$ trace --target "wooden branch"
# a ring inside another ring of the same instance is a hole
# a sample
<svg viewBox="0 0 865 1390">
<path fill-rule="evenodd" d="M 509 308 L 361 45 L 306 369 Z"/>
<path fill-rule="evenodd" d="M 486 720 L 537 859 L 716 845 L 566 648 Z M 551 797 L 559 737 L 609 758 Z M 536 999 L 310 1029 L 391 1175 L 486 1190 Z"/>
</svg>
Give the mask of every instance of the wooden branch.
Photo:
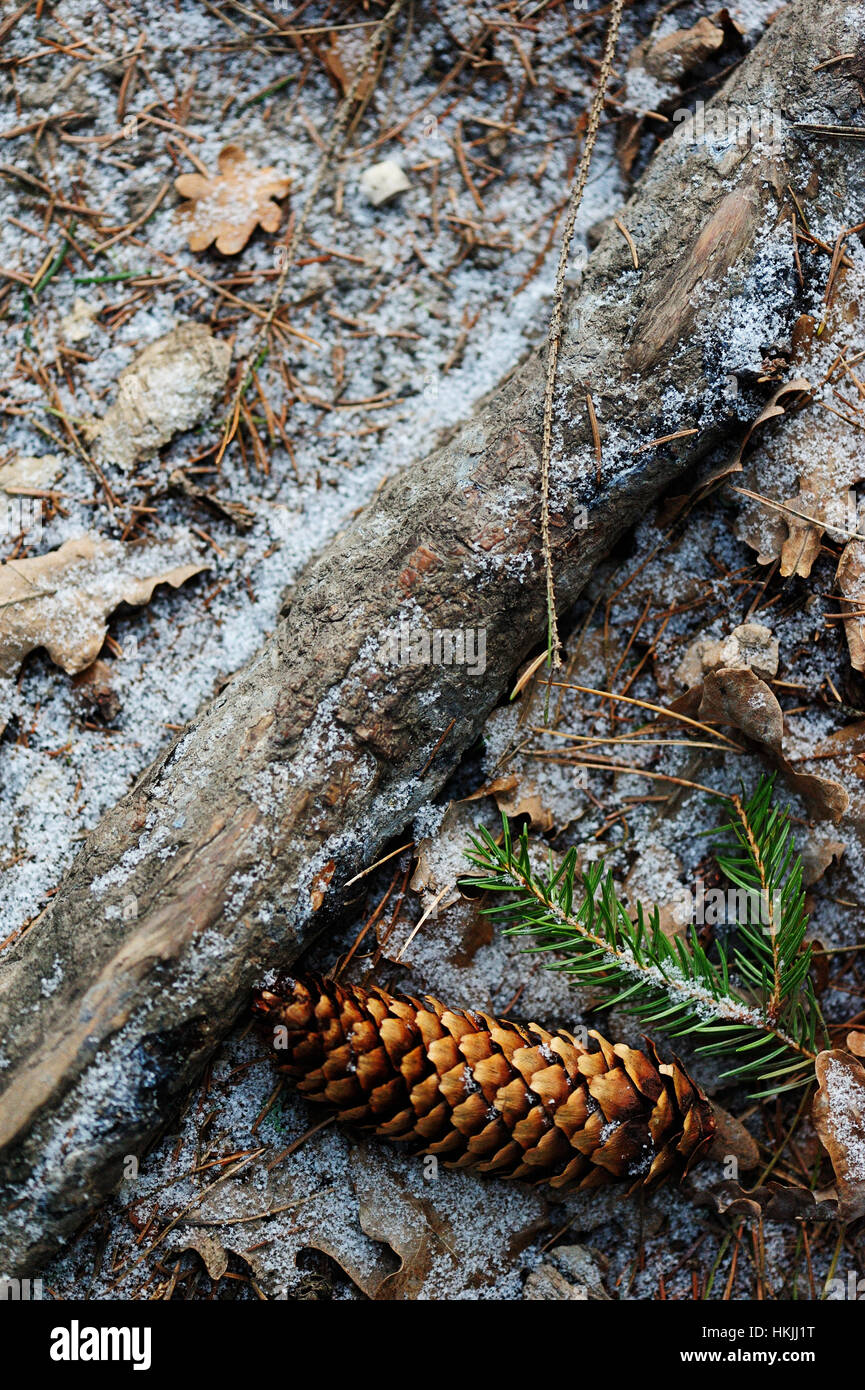
<svg viewBox="0 0 865 1390">
<path fill-rule="evenodd" d="M 304 574 L 263 650 L 199 715 L 88 838 L 50 905 L 0 966 L 0 1185 L 3 1204 L 0 1273 L 35 1270 L 119 1182 L 125 1156 L 142 1153 L 164 1126 L 269 967 L 288 964 L 340 911 L 343 885 L 438 791 L 547 624 L 538 503 L 545 359 L 535 352 L 444 447 L 405 468 Z M 792 121 L 857 120 L 858 89 L 842 65 L 814 72 L 827 55 L 848 50 L 848 0 L 793 0 L 708 110 L 774 112 L 784 132 L 776 150 L 757 142 L 711 147 L 685 122 L 660 150 L 621 216 L 639 253 L 639 271 L 621 231 L 609 225 L 570 304 L 560 348 L 551 495 L 551 534 L 560 603 L 573 603 L 600 558 L 662 491 L 740 423 L 741 405 L 722 388 L 746 351 L 730 338 L 740 316 L 759 334 L 762 298 L 787 303 L 790 325 L 800 310 L 793 254 L 766 258 L 750 290 L 747 279 L 781 216 L 788 183 L 837 228 L 857 222 L 864 194 L 856 144 L 803 134 Z M 405 632 L 420 642 L 435 629 L 485 635 L 485 663 L 389 665 L 387 655 Z M 600 477 L 586 395 L 591 394 L 602 446 Z M 60 987 L 43 995 L 42 979 L 61 973 Z M 668 444 L 642 449 L 648 440 L 680 434 Z M 778 322 L 766 312 L 767 350 Z"/>
</svg>

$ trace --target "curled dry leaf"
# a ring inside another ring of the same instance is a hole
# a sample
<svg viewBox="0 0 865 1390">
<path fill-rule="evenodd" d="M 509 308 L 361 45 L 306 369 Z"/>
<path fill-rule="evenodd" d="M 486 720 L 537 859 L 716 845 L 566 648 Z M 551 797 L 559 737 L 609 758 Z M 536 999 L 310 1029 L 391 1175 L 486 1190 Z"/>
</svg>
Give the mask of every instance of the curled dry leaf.
<svg viewBox="0 0 865 1390">
<path fill-rule="evenodd" d="M 643 55 L 643 66 L 653 76 L 666 81 L 674 81 L 697 68 L 722 47 L 725 41 L 725 29 L 705 16 L 689 29 L 677 30 L 654 43 Z"/>
<path fill-rule="evenodd" d="M 224 389 L 228 374 L 231 355 L 231 346 L 213 335 L 205 324 L 186 321 L 148 346 L 119 374 L 116 400 L 100 421 L 92 422 L 88 428 L 89 438 L 97 440 L 97 454 L 101 462 L 114 464 L 126 470 L 153 455 L 179 432 L 190 429 L 207 416 Z"/>
<path fill-rule="evenodd" d="M 850 490 L 865 477 L 861 446 L 861 427 L 836 409 L 830 420 L 819 406 L 820 392 L 833 390 L 825 384 L 816 391 L 814 407 L 790 418 L 781 429 L 764 439 L 758 456 L 753 456 L 744 471 L 747 489 L 755 494 L 744 503 L 736 528 L 738 536 L 758 552 L 758 563 L 765 564 L 778 560 L 781 577 L 796 575 L 807 578 L 820 551 L 823 537 L 827 532 L 834 540 L 845 539 L 858 529 L 850 504 Z M 836 293 L 829 329 L 819 336 L 823 345 L 839 324 L 855 322 L 861 312 L 854 296 L 837 293 L 846 276 L 843 268 L 836 277 Z M 816 322 L 804 314 L 793 331 L 794 353 L 807 370 L 810 348 L 816 337 Z M 784 496 L 791 482 L 791 466 L 799 488 L 793 495 Z M 767 485 L 765 480 L 775 477 L 788 481 Z"/>
<path fill-rule="evenodd" d="M 803 880 L 804 886 L 811 886 L 820 879 L 833 861 L 839 862 L 846 847 L 845 843 L 815 831 L 810 833 L 803 846 L 801 853 Z"/>
<path fill-rule="evenodd" d="M 217 250 L 225 254 L 236 254 L 243 248 L 257 225 L 272 233 L 278 230 L 283 212 L 275 200 L 285 198 L 291 182 L 274 168 L 256 169 L 239 146 L 227 145 L 218 155 L 219 175 L 208 177 L 197 173 L 180 175 L 175 181 L 176 192 L 188 200 L 178 209 L 178 217 L 185 229 L 191 251 L 201 251 L 215 242 Z"/>
<path fill-rule="evenodd" d="M 157 584 L 166 583 L 176 587 L 207 567 L 200 563 L 176 564 L 177 546 L 136 547 L 117 541 L 94 540 L 87 536 L 65 542 L 59 549 L 38 557 L 8 562 L 0 567 L 0 678 L 11 678 L 29 652 L 43 646 L 53 661 L 71 675 L 81 671 L 97 658 L 106 634 L 108 615 L 122 603 L 139 606 L 149 601 Z"/>
<path fill-rule="evenodd" d="M 555 824 L 553 813 L 544 803 L 536 782 L 519 774 L 507 774 L 485 784 L 464 799 L 467 803 L 492 795 L 499 811 L 511 818 L 527 816 L 533 829 L 545 832 L 551 830 Z"/>
<path fill-rule="evenodd" d="M 696 501 L 705 495 L 720 482 L 743 470 L 743 459 L 755 433 L 770 420 L 783 416 L 797 404 L 797 398 L 809 394 L 812 389 L 810 381 L 803 377 L 798 377 L 780 385 L 749 426 L 737 451 L 732 458 L 710 469 L 701 479 L 688 498 L 680 499 L 682 505 L 688 500 Z M 749 541 L 755 548 L 759 548 L 759 541 Z M 742 539 L 748 541 L 748 536 L 739 530 Z"/>
<path fill-rule="evenodd" d="M 856 1058 L 841 1050 L 826 1050 L 817 1056 L 815 1067 L 819 1088 L 813 1103 L 812 1118 L 819 1137 L 831 1160 L 836 1178 L 842 1219 L 852 1221 L 865 1214 L 865 1068 Z"/>
<path fill-rule="evenodd" d="M 0 467 L 0 535 L 11 537 L 22 531 L 26 532 L 30 530 L 36 517 L 39 504 L 35 494 L 49 490 L 64 470 L 65 464 L 61 456 L 53 455 L 38 457 L 19 455 Z"/>
<path fill-rule="evenodd" d="M 861 1058 L 865 1056 L 865 1032 L 857 1031 L 852 1031 L 847 1035 L 846 1042 L 847 1049 L 856 1056 Z"/>
<path fill-rule="evenodd" d="M 815 1192 L 808 1188 L 771 1181 L 759 1187 L 747 1190 L 733 1179 L 693 1191 L 696 1205 L 708 1206 L 722 1215 L 727 1214 L 747 1219 L 763 1219 L 781 1222 L 808 1220 L 821 1221 L 844 1219 L 835 1189 Z M 696 1179 L 691 1178 L 692 1187 L 697 1187 Z"/>
<path fill-rule="evenodd" d="M 853 538 L 847 544 L 840 557 L 837 573 L 837 585 L 843 600 L 842 611 L 851 615 L 843 620 L 851 664 L 858 671 L 865 670 L 865 602 L 865 541 Z"/>
<path fill-rule="evenodd" d="M 761 502 L 752 500 L 752 510 L 744 511 L 737 530 L 741 538 L 758 551 L 758 563 L 767 564 L 778 558 L 781 577 L 796 575 L 807 578 L 820 551 L 823 537 L 828 532 L 834 537 L 845 537 L 852 529 L 848 512 L 848 494 L 865 474 L 860 452 L 855 448 L 854 426 L 828 426 L 814 413 L 798 421 L 794 447 L 802 461 L 796 495 Z M 749 479 L 757 483 L 764 467 L 757 467 Z"/>
<path fill-rule="evenodd" d="M 783 752 L 783 712 L 771 688 L 747 666 L 710 672 L 705 677 L 698 714 L 701 720 L 718 722 L 737 729 L 766 749 L 789 783 L 813 808 L 816 815 L 837 821 L 849 807 L 849 795 L 840 783 L 828 777 L 796 771 Z"/>
<path fill-rule="evenodd" d="M 352 31 L 330 31 L 327 45 L 320 50 L 319 56 L 325 69 L 340 91 L 343 97 L 347 97 L 358 75 L 366 44 L 364 39 Z M 375 82 L 374 72 L 370 70 L 359 82 L 355 100 L 365 101 L 374 90 Z"/>
<path fill-rule="evenodd" d="M 758 623 L 748 622 L 737 627 L 725 638 L 720 640 L 699 636 L 689 646 L 674 674 L 676 681 L 687 687 L 696 686 L 707 672 L 720 668 L 749 667 L 760 677 L 773 677 L 777 675 L 779 660 L 779 644 L 768 627 Z"/>
</svg>

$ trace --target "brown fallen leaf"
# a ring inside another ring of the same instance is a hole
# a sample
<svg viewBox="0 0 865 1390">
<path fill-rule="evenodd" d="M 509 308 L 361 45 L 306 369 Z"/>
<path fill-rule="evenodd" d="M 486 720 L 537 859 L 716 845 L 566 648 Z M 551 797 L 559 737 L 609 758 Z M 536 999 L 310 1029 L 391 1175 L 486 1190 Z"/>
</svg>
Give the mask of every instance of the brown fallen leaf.
<svg viewBox="0 0 865 1390">
<path fill-rule="evenodd" d="M 217 250 L 225 254 L 235 254 L 242 250 L 257 225 L 272 233 L 279 229 L 282 211 L 275 199 L 285 198 L 291 181 L 273 168 L 256 169 L 239 146 L 227 145 L 218 156 L 219 174 L 211 177 L 196 174 L 184 174 L 175 179 L 175 189 L 186 201 L 178 210 L 178 219 L 184 224 L 190 249 L 194 251 L 204 250 L 215 241 Z"/>
<path fill-rule="evenodd" d="M 816 1059 L 815 1068 L 819 1089 L 813 1101 L 812 1118 L 819 1137 L 831 1160 L 836 1178 L 842 1220 L 851 1221 L 865 1214 L 865 1066 L 849 1053 L 837 1049 L 821 1052 Z"/>
<path fill-rule="evenodd" d="M 688 688 L 696 686 L 707 672 L 715 669 L 748 666 L 759 676 L 767 679 L 777 675 L 779 659 L 779 644 L 769 628 L 762 624 L 750 622 L 737 626 L 725 639 L 713 639 L 702 635 L 691 642 L 673 675 L 678 683 Z"/>
<path fill-rule="evenodd" d="M 765 748 L 790 784 L 812 807 L 817 816 L 837 821 L 849 807 L 849 795 L 840 783 L 828 777 L 796 771 L 783 752 L 783 712 L 771 688 L 748 667 L 719 670 L 707 673 L 702 686 L 698 715 L 701 720 L 718 722 L 737 729 Z M 697 691 L 689 693 L 675 704 L 677 708 L 691 695 L 695 701 Z"/>
<path fill-rule="evenodd" d="M 192 428 L 207 416 L 226 385 L 231 357 L 231 345 L 213 335 L 205 324 L 189 320 L 145 347 L 119 375 L 116 399 L 100 420 L 90 420 L 84 428 L 88 439 L 95 440 L 98 461 L 128 470 L 140 461 L 148 459 L 177 434 Z"/>
<path fill-rule="evenodd" d="M 825 532 L 843 536 L 856 529 L 847 514 L 849 492 L 865 475 L 865 466 L 856 447 L 855 427 L 840 422 L 827 428 L 822 417 L 811 413 L 790 431 L 792 439 L 785 437 L 787 449 L 791 447 L 804 460 L 799 472 L 798 490 L 794 495 L 764 502 L 751 498 L 761 515 L 744 512 L 737 530 L 741 538 L 758 551 L 757 562 L 764 565 L 778 558 L 781 577 L 797 575 L 807 579 L 820 551 Z M 774 448 L 767 446 L 765 459 L 755 477 L 771 464 Z"/>
<path fill-rule="evenodd" d="M 459 1204 L 466 1190 L 441 1178 L 418 1182 L 416 1175 L 399 1172 L 369 1145 L 358 1149 L 352 1180 L 358 1203 L 358 1225 L 366 1237 L 389 1248 L 399 1260 L 399 1267 L 365 1290 L 374 1301 L 407 1301 L 430 1295 L 430 1290 L 446 1290 L 459 1281 L 481 1294 L 495 1279 L 495 1264 L 514 1259 L 536 1239 L 548 1219 L 543 1196 L 514 1220 L 504 1240 L 495 1234 L 496 1219 L 490 1218 L 484 1244 L 489 1246 L 489 1257 L 478 1267 L 472 1247 L 479 1241 Z"/>
<path fill-rule="evenodd" d="M 223 1277 L 229 1267 L 229 1253 L 217 1236 L 203 1231 L 184 1234 L 182 1242 L 175 1247 L 180 1252 L 193 1251 L 199 1255 L 211 1280 L 216 1283 Z"/>
<path fill-rule="evenodd" d="M 551 830 L 555 824 L 553 813 L 545 803 L 535 781 L 514 774 L 500 777 L 486 784 L 463 800 L 470 801 L 489 795 L 494 797 L 498 810 L 512 819 L 523 815 L 528 816 L 532 828 L 544 832 Z"/>
<path fill-rule="evenodd" d="M 347 97 L 358 74 L 358 69 L 364 54 L 365 42 L 352 33 L 344 31 L 332 31 L 328 36 L 328 46 L 319 50 L 318 55 L 325 69 L 340 91 L 343 97 Z M 370 71 L 360 81 L 355 97 L 357 101 L 364 101 L 374 89 L 375 81 L 374 73 Z"/>
<path fill-rule="evenodd" d="M 821 758 L 837 758 L 844 766 L 847 771 L 859 776 L 865 776 L 865 720 L 858 720 L 835 731 L 816 746 L 815 755 Z"/>
<path fill-rule="evenodd" d="M 746 1191 L 734 1179 L 699 1189 L 692 1178 L 693 1199 L 697 1205 L 710 1207 L 719 1213 L 749 1219 L 788 1222 L 805 1220 L 824 1221 L 843 1219 L 836 1190 L 832 1188 L 815 1192 L 808 1188 L 774 1181 Z"/>
<path fill-rule="evenodd" d="M 811 886 L 820 879 L 833 861 L 839 862 L 846 847 L 846 843 L 812 831 L 808 836 L 801 850 L 803 880 L 804 886 Z"/>
<path fill-rule="evenodd" d="M 712 54 L 718 51 L 725 42 L 725 30 L 708 18 L 703 17 L 689 29 L 675 31 L 656 42 L 646 52 L 643 58 L 643 66 L 652 75 L 665 81 L 673 81 L 697 68 Z"/>
<path fill-rule="evenodd" d="M 865 1032 L 857 1031 L 852 1031 L 847 1035 L 846 1042 L 847 1049 L 856 1056 L 860 1058 L 865 1058 Z"/>
<path fill-rule="evenodd" d="M 38 557 L 8 562 L 0 566 L 0 679 L 14 676 L 25 656 L 43 646 L 53 661 L 71 675 L 81 671 L 97 658 L 107 632 L 107 617 L 122 603 L 139 606 L 149 601 L 157 584 L 166 583 L 176 587 L 208 567 L 202 563 L 167 564 L 173 547 L 142 547 L 84 536 L 64 543 L 60 548 Z"/>
<path fill-rule="evenodd" d="M 743 472 L 743 460 L 755 433 L 770 420 L 783 416 L 800 404 L 796 398 L 809 394 L 812 389 L 810 381 L 804 377 L 797 377 L 780 385 L 749 426 L 735 454 L 703 475 L 692 492 L 679 499 L 679 506 L 668 516 L 671 522 L 688 501 L 695 503 L 721 482 L 735 474 Z M 759 548 L 759 540 L 748 541 L 755 548 Z M 737 532 L 747 541 L 747 536 L 737 527 Z"/>
<path fill-rule="evenodd" d="M 740 1120 L 713 1100 L 712 1107 L 716 1127 L 712 1142 L 707 1151 L 707 1156 L 722 1163 L 731 1158 L 735 1159 L 739 1169 L 747 1171 L 757 1167 L 760 1161 L 759 1148 L 753 1137 Z"/>
<path fill-rule="evenodd" d="M 843 620 L 851 664 L 855 670 L 865 671 L 865 540 L 850 539 L 841 555 L 838 566 L 836 582 L 843 599 L 842 610 L 851 614 Z"/>
</svg>

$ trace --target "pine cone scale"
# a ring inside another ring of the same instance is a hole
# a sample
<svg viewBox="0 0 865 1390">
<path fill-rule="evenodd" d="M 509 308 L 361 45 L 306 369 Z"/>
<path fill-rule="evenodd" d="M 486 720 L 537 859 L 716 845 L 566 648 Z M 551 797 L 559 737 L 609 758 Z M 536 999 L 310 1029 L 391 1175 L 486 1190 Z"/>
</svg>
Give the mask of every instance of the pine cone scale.
<svg viewBox="0 0 865 1390">
<path fill-rule="evenodd" d="M 667 1176 L 682 1176 L 710 1143 L 715 1125 L 709 1102 L 678 1061 L 662 1063 L 650 1043 L 646 1052 L 610 1041 L 593 1029 L 590 1035 L 598 1050 L 582 1045 L 573 1035 L 449 1009 L 433 999 L 401 998 L 314 978 L 280 981 L 274 992 L 262 990 L 254 1006 L 272 1037 L 276 1060 L 307 1098 L 332 1104 L 341 1119 L 364 1126 L 413 1150 L 438 1155 L 451 1167 L 471 1167 L 500 1176 L 550 1181 L 554 1186 L 590 1188 L 609 1181 L 628 1181 L 634 1186 L 652 1184 Z"/>
</svg>

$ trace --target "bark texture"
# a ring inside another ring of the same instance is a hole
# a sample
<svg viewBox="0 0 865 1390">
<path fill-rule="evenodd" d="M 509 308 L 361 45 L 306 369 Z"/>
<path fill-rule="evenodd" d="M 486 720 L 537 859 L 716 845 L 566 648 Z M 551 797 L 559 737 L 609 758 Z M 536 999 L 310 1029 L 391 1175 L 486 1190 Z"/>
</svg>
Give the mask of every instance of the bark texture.
<svg viewBox="0 0 865 1390">
<path fill-rule="evenodd" d="M 141 1153 L 161 1130 L 268 968 L 287 965 L 339 911 L 343 884 L 439 789 L 504 691 L 520 658 L 545 635 L 545 607 L 538 504 L 544 354 L 534 353 L 450 441 L 388 482 L 372 503 L 302 576 L 269 643 L 208 706 L 91 834 L 48 908 L 1 964 L 0 1145 L 0 1273 L 34 1270 L 120 1181 L 124 1156 Z M 573 601 L 603 554 L 660 493 L 739 423 L 740 402 L 722 386 L 742 365 L 742 348 L 732 343 L 741 314 L 759 318 L 763 298 L 787 303 L 789 325 L 799 313 L 793 255 L 760 261 L 764 239 L 779 218 L 786 183 L 842 224 L 859 221 L 863 199 L 860 147 L 853 141 L 818 141 L 792 128 L 794 120 L 855 122 L 861 95 L 845 64 L 814 71 L 819 63 L 854 46 L 865 6 L 838 0 L 793 0 L 717 97 L 715 107 L 777 112 L 784 135 L 778 146 L 700 143 L 686 123 L 663 145 L 621 216 L 640 252 L 638 272 L 619 229 L 608 227 L 570 304 L 559 364 L 552 530 L 560 607 Z M 486 670 L 451 665 L 388 665 L 386 640 L 406 622 L 413 629 L 485 629 Z M 604 440 L 600 479 L 584 400 L 590 390 Z M 60 961 L 63 984 L 46 998 L 39 983 Z M 646 441 L 679 431 L 694 431 L 666 446 L 639 449 Z M 766 322 L 767 350 L 777 335 L 777 313 Z"/>
</svg>

